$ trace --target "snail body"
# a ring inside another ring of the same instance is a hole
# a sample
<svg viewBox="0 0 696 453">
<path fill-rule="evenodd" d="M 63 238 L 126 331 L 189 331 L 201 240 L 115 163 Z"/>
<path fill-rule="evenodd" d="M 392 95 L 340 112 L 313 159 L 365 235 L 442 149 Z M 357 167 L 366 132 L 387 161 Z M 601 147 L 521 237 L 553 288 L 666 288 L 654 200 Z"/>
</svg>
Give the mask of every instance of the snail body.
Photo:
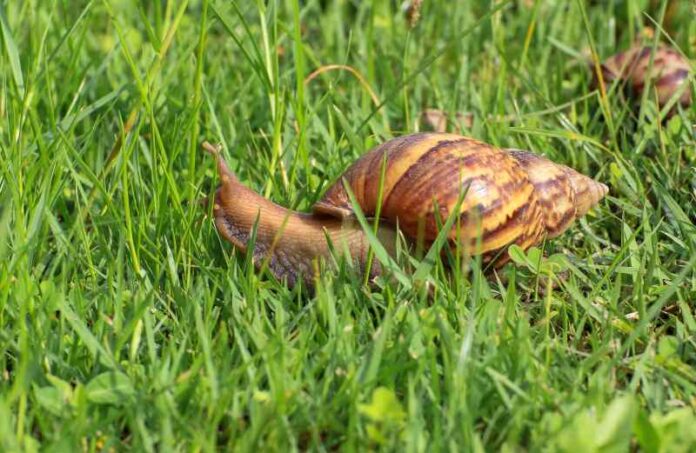
<svg viewBox="0 0 696 453">
<path fill-rule="evenodd" d="M 291 211 L 272 202 L 242 184 L 218 153 L 217 158 L 218 175 L 221 181 L 214 198 L 213 212 L 216 228 L 223 237 L 242 251 L 246 251 L 252 238 L 252 232 L 256 226 L 252 259 L 257 267 L 265 265 L 279 280 L 286 279 L 289 286 L 293 286 L 302 277 L 310 287 L 315 270 L 314 260 L 331 261 L 332 249 L 338 253 L 347 252 L 352 260 L 362 267 L 367 260 L 368 242 L 363 231 L 356 222 L 347 222 L 334 218 L 320 218 L 314 215 Z M 396 233 L 392 228 L 381 227 L 377 235 L 390 253 L 394 253 Z M 375 274 L 380 273 L 379 264 L 370 270 Z"/>
<path fill-rule="evenodd" d="M 331 250 L 344 251 L 363 269 L 367 257 L 368 241 L 356 220 L 345 184 L 350 187 L 361 209 L 367 217 L 381 216 L 377 237 L 389 252 L 393 254 L 397 227 L 410 241 L 428 244 L 435 240 L 439 228 L 459 205 L 458 220 L 447 236 L 452 244 L 458 242 L 468 254 L 481 254 L 483 261 L 497 267 L 507 262 L 506 248 L 513 243 L 526 250 L 546 238 L 558 236 L 607 194 L 607 187 L 567 167 L 523 150 L 503 150 L 470 138 L 445 133 L 419 133 L 396 138 L 376 147 L 357 160 L 314 206 L 312 214 L 297 213 L 278 206 L 246 187 L 230 172 L 222 158 L 218 155 L 218 169 L 222 183 L 216 192 L 213 212 L 216 225 L 221 235 L 241 249 L 246 251 L 253 226 L 257 226 L 253 256 L 258 265 L 266 261 L 270 270 L 279 278 L 286 278 L 291 286 L 301 278 L 311 285 L 315 260 L 331 260 Z M 380 273 L 378 265 L 371 272 Z M 384 177 L 380 184 L 383 163 Z"/>
<path fill-rule="evenodd" d="M 636 100 L 640 99 L 648 83 L 652 81 L 657 93 L 657 100 L 660 107 L 665 106 L 677 93 L 682 92 L 676 102 L 687 108 L 692 102 L 692 96 L 688 81 L 691 68 L 689 61 L 674 49 L 664 46 L 660 46 L 655 49 L 649 46 L 642 46 L 638 45 L 608 58 L 601 65 L 602 77 L 605 84 L 610 84 L 615 81 L 625 82 L 630 95 Z M 595 73 L 595 86 L 597 81 Z"/>
</svg>

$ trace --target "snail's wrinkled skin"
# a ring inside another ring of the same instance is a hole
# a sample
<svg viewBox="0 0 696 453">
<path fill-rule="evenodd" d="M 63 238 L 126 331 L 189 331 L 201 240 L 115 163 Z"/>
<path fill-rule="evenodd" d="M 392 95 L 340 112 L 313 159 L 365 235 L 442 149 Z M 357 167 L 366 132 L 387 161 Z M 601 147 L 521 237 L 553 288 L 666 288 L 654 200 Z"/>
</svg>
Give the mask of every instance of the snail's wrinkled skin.
<svg viewBox="0 0 696 453">
<path fill-rule="evenodd" d="M 677 51 L 667 47 L 661 46 L 654 49 L 649 46 L 635 46 L 608 58 L 601 65 L 602 77 L 605 84 L 618 83 L 625 83 L 629 94 L 635 101 L 640 100 L 646 87 L 653 86 L 657 97 L 657 101 L 660 107 L 664 107 L 671 99 L 679 94 L 677 103 L 685 107 L 692 104 L 692 95 L 689 80 L 691 66 L 688 60 Z M 595 73 L 595 86 L 598 81 Z M 654 93 L 650 93 L 651 98 Z"/>
<path fill-rule="evenodd" d="M 345 186 L 350 186 L 362 211 L 369 217 L 380 216 L 379 241 L 393 254 L 397 228 L 412 242 L 432 243 L 438 233 L 438 227 L 452 214 L 461 198 L 455 226 L 447 235 L 450 241 L 469 254 L 481 254 L 485 263 L 500 266 L 508 260 L 506 248 L 514 243 L 525 249 L 561 234 L 602 199 L 608 190 L 606 186 L 571 169 L 529 152 L 520 150 L 503 150 L 470 138 L 445 133 L 420 133 L 395 138 L 371 150 L 355 162 L 315 205 L 312 214 L 297 213 L 274 204 L 242 184 L 218 154 L 218 168 L 221 184 L 216 193 L 213 210 L 216 225 L 221 235 L 243 251 L 247 249 L 253 228 L 257 226 L 253 257 L 258 266 L 266 262 L 272 273 L 292 285 L 301 279 L 311 286 L 318 261 L 332 262 L 332 251 L 347 254 L 363 271 L 368 251 L 368 241 L 355 216 Z M 386 165 L 381 185 L 382 165 Z M 378 265 L 371 272 L 380 273 Z"/>
</svg>

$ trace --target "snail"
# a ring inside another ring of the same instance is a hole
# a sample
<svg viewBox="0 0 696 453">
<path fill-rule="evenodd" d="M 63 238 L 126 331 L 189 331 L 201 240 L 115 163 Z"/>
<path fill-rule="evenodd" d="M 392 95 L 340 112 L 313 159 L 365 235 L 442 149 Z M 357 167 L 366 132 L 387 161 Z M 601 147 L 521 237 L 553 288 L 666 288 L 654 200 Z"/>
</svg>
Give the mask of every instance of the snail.
<svg viewBox="0 0 696 453">
<path fill-rule="evenodd" d="M 331 261 L 331 251 L 346 251 L 361 271 L 365 271 L 369 244 L 363 229 L 357 221 L 345 185 L 349 186 L 366 218 L 381 216 L 377 237 L 389 253 L 394 254 L 398 228 L 409 241 L 432 243 L 453 209 L 459 206 L 457 223 L 448 234 L 448 240 L 455 245 L 457 240 L 471 254 L 481 254 L 483 262 L 496 268 L 508 261 L 506 247 L 515 243 L 525 250 L 547 238 L 557 237 L 601 200 L 608 190 L 606 186 L 569 168 L 527 151 L 500 149 L 474 139 L 447 133 L 417 133 L 392 139 L 373 149 L 354 162 L 314 206 L 311 214 L 291 211 L 273 203 L 242 184 L 230 170 L 217 149 L 206 143 L 204 147 L 215 155 L 221 184 L 215 193 L 213 211 L 214 221 L 220 235 L 245 252 L 256 224 L 253 258 L 258 267 L 265 263 L 275 276 L 292 286 L 301 279 L 311 287 L 315 273 L 315 260 Z M 371 276 L 381 273 L 378 262 L 371 269 Z"/>
<path fill-rule="evenodd" d="M 653 52 L 653 47 L 637 45 L 606 59 L 601 65 L 602 78 L 605 84 L 610 84 L 616 80 L 620 83 L 625 82 L 628 94 L 636 100 L 640 99 L 647 84 L 651 81 L 657 92 L 657 100 L 660 107 L 664 107 L 677 93 L 682 92 L 676 102 L 684 107 L 688 107 L 692 101 L 691 91 L 688 85 L 689 74 L 691 69 L 689 61 L 675 50 L 664 46 L 657 47 Z M 598 86 L 597 74 L 594 74 L 594 86 Z"/>
</svg>

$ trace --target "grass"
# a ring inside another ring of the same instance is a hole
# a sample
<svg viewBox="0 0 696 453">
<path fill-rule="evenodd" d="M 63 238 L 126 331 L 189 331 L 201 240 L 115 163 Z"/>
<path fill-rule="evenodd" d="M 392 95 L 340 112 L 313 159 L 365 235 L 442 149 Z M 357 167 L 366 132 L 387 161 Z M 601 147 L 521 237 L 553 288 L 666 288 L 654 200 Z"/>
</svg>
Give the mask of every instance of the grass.
<svg viewBox="0 0 696 453">
<path fill-rule="evenodd" d="M 4 451 L 169 451 L 333 449 L 624 451 L 692 451 L 696 446 L 696 275 L 695 106 L 662 123 L 648 94 L 638 109 L 630 109 L 613 90 L 603 100 L 592 88 L 585 58 L 592 49 L 603 58 L 625 48 L 649 26 L 693 58 L 696 32 L 691 2 L 675 1 L 676 10 L 645 0 L 575 1 L 425 2 L 418 25 L 410 29 L 397 2 L 293 0 L 262 1 L 3 0 L 0 33 L 0 352 L 0 449 Z M 324 273 L 313 296 L 253 271 L 249 258 L 223 243 L 197 201 L 212 191 L 217 181 L 212 160 L 199 150 L 202 140 L 218 141 L 241 180 L 283 205 L 305 211 L 356 157 L 383 140 L 419 129 L 419 112 L 429 107 L 474 114 L 472 128 L 450 128 L 498 145 L 530 149 L 608 183 L 611 196 L 561 237 L 516 258 L 500 278 L 485 279 L 475 261 L 455 274 L 400 256 L 404 276 L 416 268 L 434 289 L 432 297 L 406 277 L 367 288 L 346 269 Z M 305 84 L 312 71 L 328 65 L 347 65 L 353 70 L 329 69 Z"/>
</svg>

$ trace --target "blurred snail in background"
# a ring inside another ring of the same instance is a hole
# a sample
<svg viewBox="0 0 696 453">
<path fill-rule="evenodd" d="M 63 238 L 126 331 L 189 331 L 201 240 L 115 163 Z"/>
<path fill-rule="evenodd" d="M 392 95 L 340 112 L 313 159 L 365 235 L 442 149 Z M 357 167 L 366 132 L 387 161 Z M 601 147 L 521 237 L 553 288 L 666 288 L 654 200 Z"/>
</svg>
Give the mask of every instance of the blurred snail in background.
<svg viewBox="0 0 696 453">
<path fill-rule="evenodd" d="M 684 108 L 692 104 L 692 95 L 689 83 L 689 76 L 691 69 L 689 61 L 676 50 L 663 46 L 659 46 L 653 50 L 652 46 L 642 46 L 638 45 L 606 59 L 600 66 L 604 83 L 608 87 L 612 82 L 625 83 L 629 96 L 636 101 L 640 100 L 646 86 L 653 86 L 657 93 L 657 100 L 661 109 L 678 93 L 682 92 L 675 104 L 681 104 Z M 596 72 L 594 78 L 594 86 L 600 86 Z M 654 100 L 652 91 L 648 96 Z"/>
<path fill-rule="evenodd" d="M 302 279 L 311 288 L 315 277 L 316 261 L 331 263 L 332 253 L 346 252 L 361 271 L 365 272 L 369 245 L 366 235 L 356 219 L 345 184 L 349 186 L 366 218 L 380 217 L 377 237 L 389 253 L 394 254 L 398 228 L 411 243 L 431 244 L 437 236 L 439 228 L 459 205 L 455 225 L 447 234 L 449 242 L 472 255 L 481 254 L 484 263 L 498 268 L 508 261 L 507 247 L 514 243 L 524 249 L 561 234 L 578 218 L 582 216 L 607 193 L 608 187 L 569 168 L 527 151 L 501 149 L 467 137 L 442 133 L 419 133 L 396 138 L 374 148 L 351 165 L 339 179 L 314 206 L 312 214 L 293 212 L 273 203 L 242 184 L 230 170 L 216 148 L 205 142 L 204 148 L 216 155 L 221 184 L 215 193 L 213 211 L 215 224 L 220 234 L 242 251 L 246 251 L 256 224 L 253 258 L 258 267 L 265 263 L 275 276 L 292 286 Z M 376 260 L 371 269 L 371 277 L 382 272 Z"/>
</svg>

